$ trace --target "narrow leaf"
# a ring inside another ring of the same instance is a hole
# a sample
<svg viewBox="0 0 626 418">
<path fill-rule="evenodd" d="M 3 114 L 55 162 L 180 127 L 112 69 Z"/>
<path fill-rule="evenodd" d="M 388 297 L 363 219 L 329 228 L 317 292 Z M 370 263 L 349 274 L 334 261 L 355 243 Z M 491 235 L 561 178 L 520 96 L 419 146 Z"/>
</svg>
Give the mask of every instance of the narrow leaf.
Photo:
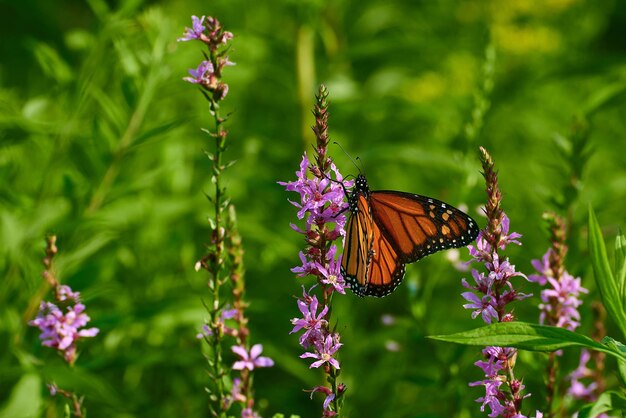
<svg viewBox="0 0 626 418">
<path fill-rule="evenodd" d="M 626 238 L 620 230 L 616 238 L 615 249 L 615 270 L 617 285 L 619 289 L 619 294 L 621 298 L 622 306 L 626 306 Z"/>
<path fill-rule="evenodd" d="M 609 315 L 621 329 L 623 336 L 626 336 L 626 314 L 623 309 L 621 294 L 618 290 L 615 277 L 611 271 L 601 230 L 593 210 L 590 206 L 589 211 L 589 234 L 588 245 L 596 282 L 601 295 L 603 304 Z"/>
<path fill-rule="evenodd" d="M 531 351 L 555 351 L 563 348 L 576 346 L 591 349 L 609 354 L 621 360 L 626 360 L 626 355 L 617 350 L 609 348 L 585 336 L 562 328 L 519 322 L 509 322 L 505 323 L 498 323 L 468 331 L 449 335 L 431 336 L 432 339 L 468 345 L 513 347 Z"/>
</svg>

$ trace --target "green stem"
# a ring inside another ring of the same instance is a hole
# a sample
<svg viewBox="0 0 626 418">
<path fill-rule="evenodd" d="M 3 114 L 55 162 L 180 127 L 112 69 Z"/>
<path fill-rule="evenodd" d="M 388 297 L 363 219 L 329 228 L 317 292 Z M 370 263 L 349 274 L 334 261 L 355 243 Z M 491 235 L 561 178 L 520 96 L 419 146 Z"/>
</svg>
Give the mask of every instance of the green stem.
<svg viewBox="0 0 626 418">
<path fill-rule="evenodd" d="M 225 411 L 222 411 L 224 403 L 224 386 L 222 365 L 221 330 L 218 325 L 220 320 L 220 302 L 221 272 L 223 264 L 224 236 L 222 225 L 222 207 L 223 191 L 221 187 L 222 155 L 225 148 L 226 134 L 222 126 L 224 121 L 219 114 L 219 103 L 211 98 L 210 109 L 215 121 L 215 135 L 216 144 L 215 153 L 212 158 L 213 164 L 212 172 L 215 189 L 214 208 L 215 212 L 214 225 L 212 236 L 215 247 L 213 255 L 214 259 L 210 266 L 212 278 L 208 285 L 212 292 L 213 362 L 213 374 L 216 386 L 215 402 L 216 406 L 213 414 L 217 415 L 217 411 L 221 411 L 219 416 L 225 416 Z"/>
</svg>

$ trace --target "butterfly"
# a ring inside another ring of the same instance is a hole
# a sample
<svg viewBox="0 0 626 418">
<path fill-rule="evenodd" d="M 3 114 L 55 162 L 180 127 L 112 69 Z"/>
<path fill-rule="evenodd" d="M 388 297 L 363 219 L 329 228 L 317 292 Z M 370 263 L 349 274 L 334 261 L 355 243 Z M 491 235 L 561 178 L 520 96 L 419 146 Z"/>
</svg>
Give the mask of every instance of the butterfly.
<svg viewBox="0 0 626 418">
<path fill-rule="evenodd" d="M 464 246 L 475 240 L 479 231 L 477 224 L 469 215 L 441 201 L 421 195 L 389 190 L 370 191 L 366 178 L 360 173 L 356 178 L 354 187 L 348 198 L 350 217 L 346 225 L 346 234 L 341 268 L 341 272 L 352 291 L 359 296 L 371 296 L 382 297 L 391 293 L 401 282 L 405 273 L 405 264 L 414 262 L 437 251 Z"/>
</svg>

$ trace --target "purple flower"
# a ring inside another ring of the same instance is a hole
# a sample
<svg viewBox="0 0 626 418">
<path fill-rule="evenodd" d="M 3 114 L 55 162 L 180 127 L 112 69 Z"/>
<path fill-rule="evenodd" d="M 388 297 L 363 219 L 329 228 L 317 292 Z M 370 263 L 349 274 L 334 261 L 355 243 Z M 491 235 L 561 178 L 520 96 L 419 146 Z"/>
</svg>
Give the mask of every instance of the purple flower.
<svg viewBox="0 0 626 418">
<path fill-rule="evenodd" d="M 261 418 L 253 409 L 248 407 L 249 408 L 244 408 L 242 411 L 241 417 L 244 418 Z"/>
<path fill-rule="evenodd" d="M 465 309 L 474 309 L 471 316 L 474 320 L 479 314 L 482 315 L 483 321 L 488 324 L 491 324 L 492 319 L 498 320 L 498 314 L 495 308 L 496 301 L 494 297 L 490 295 L 485 295 L 480 298 L 475 294 L 471 292 L 465 292 L 461 295 L 470 303 L 462 305 Z"/>
<path fill-rule="evenodd" d="M 283 185 L 287 191 L 293 191 L 300 194 L 300 202 L 289 201 L 299 209 L 297 215 L 299 219 L 304 219 L 308 212 L 307 223 L 307 228 L 315 224 L 329 222 L 334 222 L 341 235 L 346 234 L 343 230 L 346 218 L 343 214 L 347 208 L 347 204 L 344 200 L 344 191 L 340 183 L 343 179 L 341 175 L 333 164 L 331 164 L 331 169 L 335 174 L 335 180 L 333 181 L 325 177 L 321 179 L 316 177 L 311 179 L 307 178 L 307 173 L 310 163 L 305 152 L 300 164 L 300 170 L 296 172 L 297 180 L 292 182 L 278 182 L 278 184 Z M 345 182 L 344 187 L 350 187 L 351 182 Z"/>
<path fill-rule="evenodd" d="M 183 80 L 187 81 L 194 84 L 200 84 L 204 85 L 211 84 L 212 80 L 211 79 L 214 75 L 214 69 L 213 64 L 209 61 L 205 61 L 207 60 L 201 62 L 197 69 L 189 69 L 188 72 L 192 77 L 184 77 Z"/>
<path fill-rule="evenodd" d="M 230 395 L 232 399 L 233 400 L 237 402 L 246 402 L 246 398 L 244 394 L 242 394 L 242 387 L 243 383 L 241 379 L 239 378 L 234 378 L 233 380 L 233 384 Z"/>
<path fill-rule="evenodd" d="M 326 326 L 327 324 L 325 317 L 328 312 L 328 308 L 326 305 L 318 315 L 317 311 L 319 304 L 317 296 L 313 295 L 312 297 L 306 297 L 303 299 L 298 299 L 297 304 L 303 316 L 302 318 L 293 318 L 291 321 L 294 327 L 290 333 L 298 332 L 302 329 L 307 330 L 300 338 L 299 342 L 304 348 L 308 348 L 312 344 L 318 341 L 322 338 L 322 328 Z"/>
<path fill-rule="evenodd" d="M 177 41 L 187 41 L 196 39 L 199 40 L 201 39 L 202 35 L 206 28 L 203 24 L 205 19 L 205 15 L 200 18 L 196 16 L 192 16 L 192 28 L 186 28 L 183 37 L 177 39 Z"/>
<path fill-rule="evenodd" d="M 311 399 L 313 398 L 313 394 L 316 392 L 320 392 L 326 395 L 325 399 L 323 403 L 323 408 L 324 410 L 328 410 L 328 408 L 331 402 L 335 399 L 335 395 L 330 388 L 323 386 L 318 386 L 311 390 Z"/>
<path fill-rule="evenodd" d="M 291 271 L 299 277 L 304 277 L 310 274 L 313 274 L 317 272 L 317 263 L 306 258 L 306 257 L 302 251 L 299 252 L 299 257 L 301 261 L 302 265 L 297 267 L 292 268 Z"/>
<path fill-rule="evenodd" d="M 232 308 L 234 309 L 223 309 L 218 319 L 217 326 L 222 330 L 224 334 L 234 336 L 236 335 L 237 331 L 236 329 L 228 327 L 224 324 L 226 320 L 235 318 L 238 313 L 238 309 Z M 213 335 L 213 330 L 207 324 L 203 324 L 201 332 L 196 335 L 196 338 L 203 339 L 209 337 Z M 229 304 L 225 306 L 228 308 Z"/>
<path fill-rule="evenodd" d="M 58 386 L 54 383 L 53 383 L 46 384 L 47 387 L 51 396 L 56 396 L 56 393 L 57 395 L 59 389 Z"/>
<path fill-rule="evenodd" d="M 337 249 L 336 245 L 332 245 L 326 255 L 329 262 L 328 268 L 319 266 L 318 270 L 324 278 L 320 279 L 322 283 L 331 285 L 335 291 L 345 295 L 345 282 L 340 270 L 341 270 L 341 255 L 335 261 L 335 256 Z"/>
<path fill-rule="evenodd" d="M 247 369 L 251 371 L 256 368 L 267 367 L 271 367 L 274 365 L 274 361 L 268 357 L 261 357 L 262 349 L 262 344 L 256 344 L 251 348 L 249 354 L 245 347 L 239 346 L 232 346 L 231 350 L 238 355 L 242 359 L 233 363 L 233 369 L 240 370 Z"/>
<path fill-rule="evenodd" d="M 501 228 L 501 232 L 500 243 L 499 248 L 504 250 L 507 245 L 512 243 L 518 245 L 522 245 L 517 239 L 522 237 L 522 235 L 516 232 L 509 233 L 510 220 L 506 214 L 503 214 Z"/>
<path fill-rule="evenodd" d="M 328 363 L 336 369 L 340 369 L 339 363 L 333 356 L 335 353 L 342 345 L 341 343 L 335 341 L 336 338 L 331 334 L 328 334 L 322 342 L 317 342 L 316 347 L 316 353 L 307 352 L 301 355 L 300 358 L 314 358 L 319 360 L 314 362 L 310 366 L 310 368 L 317 368 L 326 363 Z"/>
<path fill-rule="evenodd" d="M 540 323 L 565 328 L 573 332 L 580 324 L 580 314 L 577 309 L 583 302 L 579 298 L 582 293 L 588 293 L 587 289 L 581 286 L 581 278 L 575 278 L 564 269 L 560 269 L 562 272 L 561 277 L 555 278 L 553 271 L 555 270 L 559 271 L 558 268 L 553 269 L 551 265 L 551 260 L 555 254 L 551 247 L 542 258 L 541 260 L 532 260 L 532 264 L 539 274 L 530 276 L 529 280 L 536 282 L 543 286 L 549 286 L 541 292 L 541 298 L 542 302 L 539 306 L 541 311 L 540 316 Z"/>
<path fill-rule="evenodd" d="M 82 303 L 77 303 L 73 306 L 67 306 L 67 312 L 64 314 L 55 304 L 48 302 L 41 302 L 40 309 L 36 319 L 29 322 L 29 325 L 38 327 L 41 331 L 40 339 L 43 340 L 42 345 L 54 348 L 63 353 L 65 360 L 72 365 L 76 357 L 76 343 L 81 338 L 92 337 L 98 334 L 99 330 L 96 328 L 82 329 L 90 320 L 89 316 L 84 313 L 85 307 Z M 79 298 L 79 292 L 72 292 L 70 288 L 66 286 L 58 293 L 62 293 L 65 301 L 70 297 L 73 302 Z"/>
<path fill-rule="evenodd" d="M 65 285 L 61 285 L 56 288 L 56 299 L 61 302 L 70 299 L 75 303 L 79 303 L 80 299 L 80 292 L 73 292 L 69 286 Z"/>
<path fill-rule="evenodd" d="M 567 376 L 570 382 L 570 386 L 566 392 L 575 399 L 581 399 L 590 402 L 595 401 L 597 397 L 596 393 L 597 387 L 597 382 L 592 382 L 586 385 L 579 380 L 584 379 L 588 379 L 593 377 L 593 373 L 587 366 L 587 364 L 591 358 L 591 354 L 588 350 L 582 349 L 580 359 L 579 366 L 571 373 Z"/>
<path fill-rule="evenodd" d="M 474 386 L 485 385 L 485 396 L 476 399 L 476 402 L 482 403 L 480 410 L 484 412 L 486 405 L 492 410 L 488 417 L 496 417 L 504 412 L 505 408 L 500 402 L 501 392 L 499 389 L 503 382 L 497 379 L 486 379 L 486 380 L 470 383 L 469 386 Z"/>
<path fill-rule="evenodd" d="M 531 262 L 532 265 L 539 274 L 534 274 L 528 276 L 529 281 L 538 283 L 539 285 L 544 286 L 547 282 L 547 276 L 551 275 L 550 266 L 550 257 L 552 253 L 551 247 L 544 255 L 541 260 L 533 259 Z"/>
<path fill-rule="evenodd" d="M 484 361 L 480 360 L 474 363 L 474 364 L 482 369 L 486 377 L 491 378 L 496 377 L 499 371 L 504 369 L 503 361 L 499 360 L 496 356 L 488 356 L 488 360 Z"/>
</svg>

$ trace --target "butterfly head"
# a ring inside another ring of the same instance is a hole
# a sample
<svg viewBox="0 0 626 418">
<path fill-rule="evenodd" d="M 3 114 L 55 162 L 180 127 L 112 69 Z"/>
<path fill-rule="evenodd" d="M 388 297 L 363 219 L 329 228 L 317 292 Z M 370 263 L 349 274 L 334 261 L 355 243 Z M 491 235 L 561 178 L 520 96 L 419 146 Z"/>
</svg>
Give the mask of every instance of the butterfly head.
<svg viewBox="0 0 626 418">
<path fill-rule="evenodd" d="M 369 187 L 366 179 L 364 175 L 363 174 L 359 174 L 356 178 L 355 185 L 353 190 L 357 193 L 361 193 L 367 195 L 369 194 Z"/>
<path fill-rule="evenodd" d="M 368 198 L 370 194 L 369 186 L 365 177 L 363 174 L 359 174 L 356 178 L 355 183 L 348 197 L 349 208 L 352 213 L 358 212 L 358 204 L 359 196 L 362 195 Z"/>
</svg>

